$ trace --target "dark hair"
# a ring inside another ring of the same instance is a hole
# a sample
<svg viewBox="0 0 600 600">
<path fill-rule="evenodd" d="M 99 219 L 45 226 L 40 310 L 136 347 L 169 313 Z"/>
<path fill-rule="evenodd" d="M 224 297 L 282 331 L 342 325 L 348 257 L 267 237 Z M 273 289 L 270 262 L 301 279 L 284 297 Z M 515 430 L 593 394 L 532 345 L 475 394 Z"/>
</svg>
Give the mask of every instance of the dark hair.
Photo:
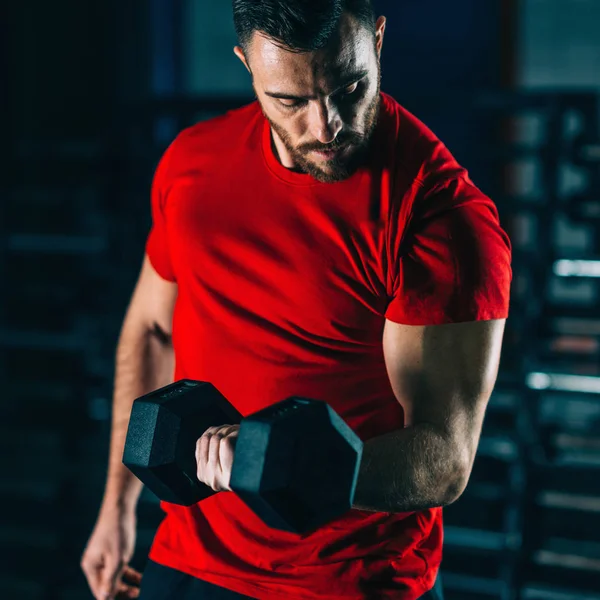
<svg viewBox="0 0 600 600">
<path fill-rule="evenodd" d="M 255 31 L 259 31 L 283 47 L 295 51 L 313 51 L 323 48 L 337 30 L 342 14 L 347 13 L 351 15 L 370 31 L 375 32 L 375 14 L 370 0 L 233 0 L 233 16 L 235 28 L 240 45 L 246 50 Z"/>
</svg>

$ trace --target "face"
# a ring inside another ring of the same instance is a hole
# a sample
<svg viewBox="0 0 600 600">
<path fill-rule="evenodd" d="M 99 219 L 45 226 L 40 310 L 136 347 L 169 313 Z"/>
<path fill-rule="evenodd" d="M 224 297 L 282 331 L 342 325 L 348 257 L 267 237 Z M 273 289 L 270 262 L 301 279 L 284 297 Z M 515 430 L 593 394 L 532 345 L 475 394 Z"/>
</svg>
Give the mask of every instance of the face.
<svg viewBox="0 0 600 600">
<path fill-rule="evenodd" d="M 337 34 L 327 47 L 319 51 L 298 53 L 281 47 L 256 31 L 245 55 L 239 46 L 234 51 L 247 67 L 252 76 L 254 89 L 265 116 L 271 124 L 275 149 L 283 165 L 291 169 L 308 173 L 321 182 L 336 182 L 348 178 L 364 161 L 377 120 L 380 101 L 380 55 L 386 18 L 382 17 L 377 21 L 376 38 L 350 16 L 344 16 Z"/>
</svg>

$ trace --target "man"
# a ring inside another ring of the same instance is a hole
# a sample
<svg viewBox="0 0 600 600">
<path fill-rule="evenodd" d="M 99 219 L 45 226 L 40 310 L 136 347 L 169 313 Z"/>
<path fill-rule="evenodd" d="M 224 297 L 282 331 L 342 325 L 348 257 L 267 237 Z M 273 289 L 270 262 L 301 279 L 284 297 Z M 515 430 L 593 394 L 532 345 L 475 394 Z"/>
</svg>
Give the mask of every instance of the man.
<svg viewBox="0 0 600 600">
<path fill-rule="evenodd" d="M 510 247 L 492 202 L 480 192 L 433 133 L 379 89 L 385 17 L 375 20 L 369 0 L 233 0 L 234 19 L 240 44 L 234 51 L 251 74 L 257 102 L 183 131 L 169 147 L 157 168 L 152 193 L 153 226 L 147 242 L 146 255 L 119 340 L 109 475 L 99 518 L 81 562 L 95 597 L 136 597 L 139 576 L 128 567 L 135 540 L 135 507 L 141 486 L 120 463 L 132 399 L 173 381 L 173 377 L 211 381 L 244 416 L 294 394 L 327 401 L 365 442 L 353 510 L 311 534 L 299 535 L 270 529 L 228 487 L 238 427 L 211 428 L 196 442 L 197 478 L 221 492 L 189 508 L 162 503 L 166 515 L 155 536 L 139 597 L 144 600 L 245 597 L 278 600 L 331 600 L 440 598 L 433 589 L 441 560 L 443 506 L 455 501 L 467 486 L 486 406 L 496 378 L 510 286 Z"/>
</svg>

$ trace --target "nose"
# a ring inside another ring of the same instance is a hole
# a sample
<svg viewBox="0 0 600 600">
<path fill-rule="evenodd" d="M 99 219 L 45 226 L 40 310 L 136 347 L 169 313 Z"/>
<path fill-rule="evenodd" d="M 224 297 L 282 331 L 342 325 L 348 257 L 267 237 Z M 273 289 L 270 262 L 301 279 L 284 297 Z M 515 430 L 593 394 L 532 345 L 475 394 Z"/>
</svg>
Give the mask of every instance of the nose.
<svg viewBox="0 0 600 600">
<path fill-rule="evenodd" d="M 310 125 L 311 135 L 316 139 L 323 144 L 328 144 L 334 141 L 341 130 L 343 125 L 342 121 L 338 112 L 333 105 L 328 105 L 327 101 L 323 101 L 315 102 L 310 112 Z"/>
</svg>

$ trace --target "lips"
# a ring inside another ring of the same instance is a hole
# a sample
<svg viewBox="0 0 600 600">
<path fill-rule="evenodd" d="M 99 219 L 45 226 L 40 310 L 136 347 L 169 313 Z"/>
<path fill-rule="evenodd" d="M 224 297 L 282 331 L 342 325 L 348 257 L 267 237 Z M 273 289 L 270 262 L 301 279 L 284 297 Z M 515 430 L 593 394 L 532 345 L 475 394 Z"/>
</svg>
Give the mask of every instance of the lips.
<svg viewBox="0 0 600 600">
<path fill-rule="evenodd" d="M 314 150 L 313 152 L 319 156 L 323 158 L 328 158 L 330 159 L 337 156 L 343 152 L 347 147 L 348 146 L 343 146 L 345 147 L 338 148 L 334 150 Z"/>
</svg>

